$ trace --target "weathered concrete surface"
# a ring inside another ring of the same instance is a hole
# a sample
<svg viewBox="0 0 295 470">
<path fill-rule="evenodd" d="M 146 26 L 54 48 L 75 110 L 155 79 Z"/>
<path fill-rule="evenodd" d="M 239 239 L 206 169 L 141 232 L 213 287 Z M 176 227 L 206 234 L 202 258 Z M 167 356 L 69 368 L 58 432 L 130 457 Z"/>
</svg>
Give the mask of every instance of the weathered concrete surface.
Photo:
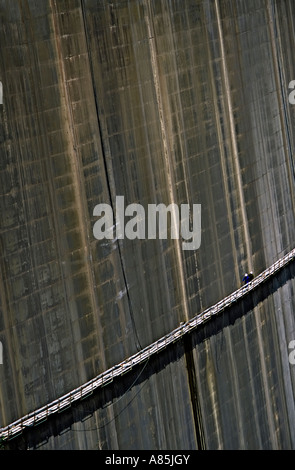
<svg viewBox="0 0 295 470">
<path fill-rule="evenodd" d="M 292 54 L 294 47 L 294 5 L 292 0 L 219 0 L 120 0 L 114 2 L 91 0 L 26 1 L 0 0 L 0 79 L 3 83 L 0 147 L 0 264 L 0 337 L 5 355 L 0 370 L 0 425 L 4 425 L 63 394 L 140 349 L 237 288 L 245 271 L 259 272 L 294 247 L 294 109 L 288 102 L 288 84 L 295 76 Z M 149 363 L 134 385 L 99 396 L 93 416 L 86 421 L 69 418 L 73 429 L 60 435 L 67 422 L 66 417 L 48 425 L 42 448 L 195 449 L 203 438 L 206 448 L 294 448 L 294 371 L 288 361 L 288 343 L 294 334 L 294 280 L 292 273 L 253 308 L 245 306 L 235 321 L 205 336 L 195 337 L 192 347 L 180 345 L 159 361 L 157 374 Z M 114 203 L 116 195 L 124 195 L 127 203 L 198 203 L 202 205 L 202 242 L 199 250 L 184 252 L 176 240 L 141 240 L 97 241 L 93 236 L 93 207 L 100 202 Z M 195 387 L 197 392 L 203 422 L 196 422 Z M 42 442 L 32 433 L 25 445 L 33 448 Z"/>
</svg>

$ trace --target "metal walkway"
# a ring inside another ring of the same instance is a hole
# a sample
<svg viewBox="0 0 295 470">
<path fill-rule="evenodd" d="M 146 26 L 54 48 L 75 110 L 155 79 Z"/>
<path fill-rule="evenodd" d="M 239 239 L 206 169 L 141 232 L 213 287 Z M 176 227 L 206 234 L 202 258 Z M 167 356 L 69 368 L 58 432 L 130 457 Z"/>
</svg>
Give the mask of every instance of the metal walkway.
<svg viewBox="0 0 295 470">
<path fill-rule="evenodd" d="M 166 335 L 122 362 L 112 367 L 86 383 L 48 404 L 36 410 L 0 429 L 0 439 L 4 440 L 11 439 L 21 433 L 25 429 L 37 425 L 45 420 L 51 415 L 55 413 L 59 413 L 68 408 L 75 402 L 85 398 L 90 395 L 97 389 L 111 383 L 117 377 L 131 370 L 133 367 L 142 363 L 151 357 L 196 328 L 213 317 L 218 314 L 238 300 L 245 296 L 256 288 L 266 280 L 273 276 L 280 270 L 295 258 L 295 248 L 282 258 L 281 258 L 268 268 L 256 277 L 248 284 L 240 288 L 211 307 L 208 308 L 204 311 Z"/>
</svg>

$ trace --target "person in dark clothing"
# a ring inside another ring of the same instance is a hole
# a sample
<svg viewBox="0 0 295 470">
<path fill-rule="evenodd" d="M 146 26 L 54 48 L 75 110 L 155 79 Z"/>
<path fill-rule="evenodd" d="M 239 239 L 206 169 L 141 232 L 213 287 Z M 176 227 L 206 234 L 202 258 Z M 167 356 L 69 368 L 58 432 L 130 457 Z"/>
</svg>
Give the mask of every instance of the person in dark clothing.
<svg viewBox="0 0 295 470">
<path fill-rule="evenodd" d="M 243 278 L 244 283 L 246 284 L 253 280 L 254 276 L 253 272 L 251 271 L 249 274 L 247 273 L 246 272 Z"/>
</svg>

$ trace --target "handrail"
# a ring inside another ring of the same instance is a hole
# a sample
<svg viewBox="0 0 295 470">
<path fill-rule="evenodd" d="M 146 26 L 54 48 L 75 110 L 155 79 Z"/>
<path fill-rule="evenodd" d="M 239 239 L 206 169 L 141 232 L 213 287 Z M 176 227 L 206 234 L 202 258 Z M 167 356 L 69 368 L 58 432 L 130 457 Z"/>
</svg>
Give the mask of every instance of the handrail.
<svg viewBox="0 0 295 470">
<path fill-rule="evenodd" d="M 267 279 L 273 276 L 281 269 L 294 259 L 295 255 L 295 248 L 282 257 L 248 283 L 221 300 L 214 305 L 206 309 L 188 321 L 182 324 L 172 331 L 123 361 L 98 375 L 94 378 L 57 399 L 47 404 L 0 429 L 0 440 L 6 440 L 11 439 L 22 432 L 26 428 L 34 426 L 47 419 L 50 415 L 61 412 L 70 406 L 76 401 L 84 399 L 100 387 L 105 386 L 113 381 L 117 377 L 131 370 L 133 367 L 142 363 L 149 359 L 153 355 L 158 353 L 172 343 L 178 340 L 201 324 L 207 321 L 255 289 Z"/>
</svg>

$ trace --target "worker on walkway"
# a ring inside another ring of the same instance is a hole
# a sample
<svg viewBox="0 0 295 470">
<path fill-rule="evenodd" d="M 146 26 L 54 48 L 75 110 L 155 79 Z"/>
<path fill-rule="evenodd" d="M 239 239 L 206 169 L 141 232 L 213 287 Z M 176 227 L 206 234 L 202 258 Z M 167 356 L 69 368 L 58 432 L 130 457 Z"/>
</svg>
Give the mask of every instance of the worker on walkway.
<svg viewBox="0 0 295 470">
<path fill-rule="evenodd" d="M 254 276 L 253 272 L 252 271 L 248 274 L 249 273 L 245 273 L 243 280 L 245 284 L 246 284 L 253 280 Z"/>
</svg>

